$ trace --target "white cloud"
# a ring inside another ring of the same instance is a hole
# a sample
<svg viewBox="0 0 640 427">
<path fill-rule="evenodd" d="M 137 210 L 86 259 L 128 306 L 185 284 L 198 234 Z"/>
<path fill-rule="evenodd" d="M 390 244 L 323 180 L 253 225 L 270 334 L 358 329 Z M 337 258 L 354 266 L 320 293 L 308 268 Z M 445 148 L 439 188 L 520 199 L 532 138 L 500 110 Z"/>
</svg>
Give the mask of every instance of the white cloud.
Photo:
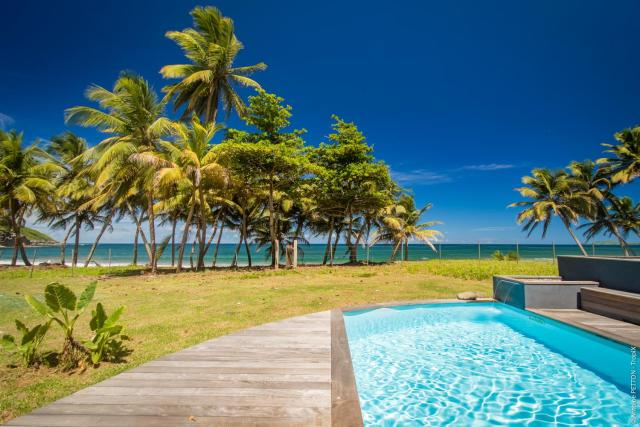
<svg viewBox="0 0 640 427">
<path fill-rule="evenodd" d="M 4 129 L 14 123 L 14 119 L 6 114 L 0 113 L 0 129 Z"/>
<path fill-rule="evenodd" d="M 478 232 L 502 232 L 512 230 L 516 227 L 510 226 L 489 226 L 487 227 L 476 228 L 472 230 Z"/>
<path fill-rule="evenodd" d="M 416 170 L 404 171 L 393 171 L 391 172 L 394 179 L 399 183 L 405 185 L 410 184 L 416 186 L 425 185 L 433 185 L 451 182 L 452 178 L 448 174 L 421 169 L 414 169 Z"/>
<path fill-rule="evenodd" d="M 488 164 L 483 164 L 469 165 L 463 166 L 457 169 L 458 170 L 484 171 L 493 171 L 500 170 L 511 169 L 517 166 L 512 164 L 506 164 L 490 163 Z"/>
</svg>

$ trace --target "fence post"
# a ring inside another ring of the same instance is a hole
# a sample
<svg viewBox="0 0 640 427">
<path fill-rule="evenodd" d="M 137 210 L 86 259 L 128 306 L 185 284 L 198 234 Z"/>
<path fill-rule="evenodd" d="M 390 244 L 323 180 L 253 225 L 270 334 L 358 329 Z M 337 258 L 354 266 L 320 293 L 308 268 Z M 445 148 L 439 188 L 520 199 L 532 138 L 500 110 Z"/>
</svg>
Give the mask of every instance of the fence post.
<svg viewBox="0 0 640 427">
<path fill-rule="evenodd" d="M 480 261 L 481 257 L 481 248 L 479 240 L 478 242 L 478 258 Z"/>
<path fill-rule="evenodd" d="M 519 250 L 519 244 L 520 243 L 516 242 L 516 253 L 517 259 L 516 257 L 516 262 L 519 262 L 520 257 Z"/>
<path fill-rule="evenodd" d="M 37 254 L 37 247 L 35 247 L 34 250 L 34 254 L 30 271 L 30 278 L 32 277 L 35 266 Z"/>
<path fill-rule="evenodd" d="M 74 272 L 74 263 L 72 262 L 71 265 L 71 275 L 73 278 Z M 75 251 L 75 247 L 73 247 L 71 253 L 71 258 L 72 260 L 74 259 Z"/>
<path fill-rule="evenodd" d="M 556 251 L 555 244 L 556 243 L 552 242 L 552 258 L 554 263 L 556 260 Z"/>
<path fill-rule="evenodd" d="M 111 247 L 108 251 L 108 269 L 110 272 L 111 264 L 111 256 L 112 252 L 111 251 Z"/>
<path fill-rule="evenodd" d="M 298 264 L 298 241 L 299 240 L 295 239 L 293 241 L 293 267 L 294 269 L 297 268 Z"/>
<path fill-rule="evenodd" d="M 592 256 L 595 256 L 595 242 L 592 242 Z"/>
<path fill-rule="evenodd" d="M 439 259 L 442 260 L 442 244 L 439 244 Z"/>
</svg>

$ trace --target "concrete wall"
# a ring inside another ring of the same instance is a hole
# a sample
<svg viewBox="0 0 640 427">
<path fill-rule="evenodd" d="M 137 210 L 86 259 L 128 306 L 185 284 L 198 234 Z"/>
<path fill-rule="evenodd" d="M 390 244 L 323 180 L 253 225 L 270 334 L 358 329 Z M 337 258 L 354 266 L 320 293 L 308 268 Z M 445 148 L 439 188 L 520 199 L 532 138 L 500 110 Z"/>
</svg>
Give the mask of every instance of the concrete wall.
<svg viewBox="0 0 640 427">
<path fill-rule="evenodd" d="M 624 258 L 620 257 L 616 258 L 572 256 L 558 256 L 559 273 L 563 280 L 586 280 L 599 282 L 601 287 L 623 291 L 630 292 L 640 293 L 640 258 Z"/>
</svg>

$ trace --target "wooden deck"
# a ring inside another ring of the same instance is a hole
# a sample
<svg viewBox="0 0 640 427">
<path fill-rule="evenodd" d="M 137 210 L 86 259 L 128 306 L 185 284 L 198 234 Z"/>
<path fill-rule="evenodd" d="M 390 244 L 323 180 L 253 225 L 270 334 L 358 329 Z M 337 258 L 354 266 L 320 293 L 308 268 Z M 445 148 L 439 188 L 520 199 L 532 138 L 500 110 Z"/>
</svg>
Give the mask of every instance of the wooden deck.
<svg viewBox="0 0 640 427">
<path fill-rule="evenodd" d="M 606 317 L 581 310 L 573 309 L 528 309 L 528 310 L 568 324 L 570 324 L 594 333 L 635 347 L 640 347 L 640 326 Z"/>
<path fill-rule="evenodd" d="M 9 422 L 10 426 L 119 426 L 192 426 L 196 425 L 219 426 L 321 426 L 331 425 L 331 315 L 328 311 L 263 325 L 211 340 L 150 362 L 101 382 Z"/>
</svg>

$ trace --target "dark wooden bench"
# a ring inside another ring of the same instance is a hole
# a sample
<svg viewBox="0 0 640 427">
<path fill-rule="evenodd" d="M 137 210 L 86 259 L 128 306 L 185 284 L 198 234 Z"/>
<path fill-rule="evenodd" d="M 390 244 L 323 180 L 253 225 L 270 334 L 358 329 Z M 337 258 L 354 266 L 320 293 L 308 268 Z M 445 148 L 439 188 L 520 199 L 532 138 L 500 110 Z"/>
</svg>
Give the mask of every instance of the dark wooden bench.
<svg viewBox="0 0 640 427">
<path fill-rule="evenodd" d="M 582 310 L 635 324 L 640 325 L 640 294 L 598 287 L 599 288 L 581 288 L 580 297 L 580 302 Z"/>
</svg>

